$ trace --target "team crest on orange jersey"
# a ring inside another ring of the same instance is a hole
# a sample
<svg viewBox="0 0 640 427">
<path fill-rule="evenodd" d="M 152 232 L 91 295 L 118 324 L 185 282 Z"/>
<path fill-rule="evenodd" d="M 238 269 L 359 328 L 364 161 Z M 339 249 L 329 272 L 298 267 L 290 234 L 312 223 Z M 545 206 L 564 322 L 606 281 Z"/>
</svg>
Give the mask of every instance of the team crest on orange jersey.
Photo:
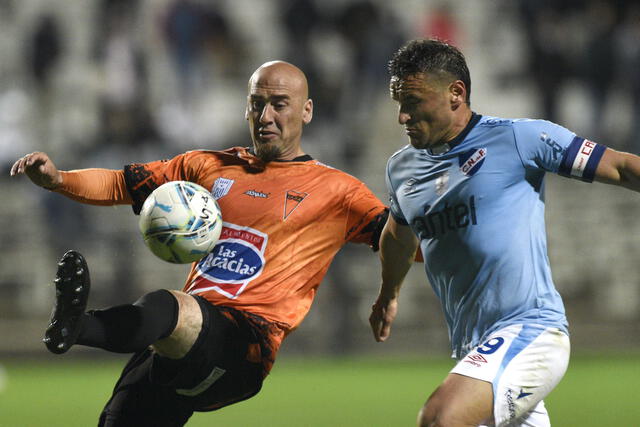
<svg viewBox="0 0 640 427">
<path fill-rule="evenodd" d="M 213 196 L 217 200 L 226 195 L 229 191 L 235 180 L 220 177 L 216 179 L 211 192 Z"/>
<path fill-rule="evenodd" d="M 308 193 L 304 192 L 298 192 L 294 190 L 288 190 L 286 193 L 284 208 L 283 220 L 286 220 L 289 215 L 297 208 L 308 195 Z"/>
</svg>

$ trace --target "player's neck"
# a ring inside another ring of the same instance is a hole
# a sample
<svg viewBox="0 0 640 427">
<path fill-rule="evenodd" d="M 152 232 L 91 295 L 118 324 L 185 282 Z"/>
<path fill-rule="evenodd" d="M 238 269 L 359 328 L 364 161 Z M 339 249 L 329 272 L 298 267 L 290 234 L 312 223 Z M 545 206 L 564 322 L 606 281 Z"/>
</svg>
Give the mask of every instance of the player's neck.
<svg viewBox="0 0 640 427">
<path fill-rule="evenodd" d="M 475 114 L 467 107 L 465 112 L 456 116 L 450 130 L 448 137 L 443 138 L 442 142 L 427 148 L 432 155 L 440 155 L 446 153 L 461 142 L 475 125 L 482 116 Z"/>
<path fill-rule="evenodd" d="M 468 105 L 464 104 L 459 110 L 454 118 L 454 120 L 448 137 L 445 142 L 449 142 L 457 138 L 460 134 L 466 128 L 470 121 L 472 117 L 472 112 Z"/>
<path fill-rule="evenodd" d="M 285 151 L 283 150 L 281 154 L 276 160 L 281 161 L 290 161 L 294 159 L 305 155 L 300 146 Z"/>
</svg>

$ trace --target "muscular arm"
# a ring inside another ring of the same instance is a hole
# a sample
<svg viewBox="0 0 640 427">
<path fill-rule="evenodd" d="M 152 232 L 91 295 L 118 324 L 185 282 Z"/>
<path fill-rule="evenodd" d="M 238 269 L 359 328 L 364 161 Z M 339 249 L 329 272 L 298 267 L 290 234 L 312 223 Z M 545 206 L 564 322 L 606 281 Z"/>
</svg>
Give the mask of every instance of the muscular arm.
<svg viewBox="0 0 640 427">
<path fill-rule="evenodd" d="M 640 157 L 629 153 L 621 152 L 607 148 L 597 167 L 595 175 L 595 181 L 617 185 L 636 191 L 640 192 Z"/>
<path fill-rule="evenodd" d="M 390 215 L 381 235 L 380 242 L 380 257 L 382 269 L 382 278 L 381 295 L 390 298 L 397 298 L 401 285 L 409 269 L 414 261 L 415 255 L 418 245 L 418 241 L 413 232 L 408 226 L 402 225 L 396 222 L 393 217 Z"/>
<path fill-rule="evenodd" d="M 382 269 L 382 285 L 377 299 L 372 308 L 372 312 L 369 320 L 376 341 L 385 341 L 390 334 L 390 329 L 397 312 L 397 303 L 401 285 L 415 258 L 416 251 L 418 247 L 418 241 L 409 227 L 400 224 L 390 215 L 380 237 L 380 257 Z"/>
</svg>

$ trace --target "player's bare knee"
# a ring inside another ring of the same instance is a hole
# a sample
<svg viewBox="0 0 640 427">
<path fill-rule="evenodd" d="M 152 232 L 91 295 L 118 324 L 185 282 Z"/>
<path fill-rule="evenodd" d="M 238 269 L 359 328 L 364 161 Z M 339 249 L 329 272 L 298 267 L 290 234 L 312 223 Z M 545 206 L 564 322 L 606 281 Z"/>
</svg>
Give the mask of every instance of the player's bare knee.
<svg viewBox="0 0 640 427">
<path fill-rule="evenodd" d="M 174 359 L 179 359 L 185 356 L 194 345 L 199 335 L 202 328 L 203 319 L 200 307 L 196 299 L 192 296 L 180 291 L 171 290 L 171 292 L 178 302 L 178 317 L 174 331 L 166 338 L 159 340 L 153 344 L 154 350 L 162 356 Z"/>
<path fill-rule="evenodd" d="M 418 427 L 451 427 L 476 426 L 481 423 L 478 418 L 485 418 L 466 403 L 464 406 L 461 401 L 454 398 L 447 392 L 451 392 L 440 386 L 429 398 L 419 412 L 417 423 Z"/>
<path fill-rule="evenodd" d="M 428 414 L 427 409 L 427 405 L 425 404 L 420 410 L 418 414 L 417 421 L 417 426 L 420 427 L 427 427 L 431 425 L 432 417 Z"/>
<path fill-rule="evenodd" d="M 432 406 L 431 407 L 426 404 L 420 411 L 418 415 L 418 421 L 417 423 L 418 427 L 452 427 L 475 426 L 478 424 L 468 423 L 463 414 L 461 414 L 453 408 L 443 407 L 436 408 Z"/>
<path fill-rule="evenodd" d="M 418 414 L 417 425 L 420 427 L 428 427 L 437 425 L 439 424 L 433 424 L 437 421 L 437 416 L 440 406 L 440 397 L 438 391 L 440 387 L 435 390 L 424 404 Z"/>
</svg>

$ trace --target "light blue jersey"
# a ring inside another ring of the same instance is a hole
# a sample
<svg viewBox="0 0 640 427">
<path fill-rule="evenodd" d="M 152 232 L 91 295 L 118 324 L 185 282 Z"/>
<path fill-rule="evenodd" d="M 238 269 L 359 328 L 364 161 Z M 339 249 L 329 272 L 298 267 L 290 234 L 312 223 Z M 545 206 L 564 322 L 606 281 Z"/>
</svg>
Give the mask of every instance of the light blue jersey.
<svg viewBox="0 0 640 427">
<path fill-rule="evenodd" d="M 391 157 L 387 165 L 387 181 L 391 202 L 391 213 L 396 221 L 410 226 L 419 239 L 428 278 L 442 305 L 448 326 L 454 357 L 460 358 L 495 330 L 514 324 L 534 324 L 555 327 L 567 332 L 567 322 L 562 300 L 553 283 L 547 253 L 544 213 L 544 174 L 548 171 L 581 179 L 588 182 L 592 181 L 605 147 L 579 137 L 567 129 L 546 121 L 522 119 L 513 120 L 474 115 L 467 127 L 452 143 L 450 151 L 438 155 L 425 150 L 406 146 Z"/>
</svg>

